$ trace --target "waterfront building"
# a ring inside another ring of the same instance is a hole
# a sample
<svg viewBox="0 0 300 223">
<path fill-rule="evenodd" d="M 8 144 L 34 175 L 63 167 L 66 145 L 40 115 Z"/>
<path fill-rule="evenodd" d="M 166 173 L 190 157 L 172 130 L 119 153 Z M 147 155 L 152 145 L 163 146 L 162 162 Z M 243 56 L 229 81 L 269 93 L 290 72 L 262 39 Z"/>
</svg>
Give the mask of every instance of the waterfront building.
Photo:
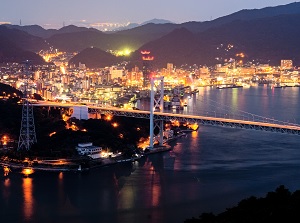
<svg viewBox="0 0 300 223">
<path fill-rule="evenodd" d="M 77 150 L 79 155 L 86 155 L 94 159 L 99 158 L 100 158 L 101 153 L 102 149 L 102 147 L 97 146 L 93 146 L 93 143 L 89 142 L 87 143 L 78 143 L 78 147 L 77 145 L 76 150 Z"/>
</svg>

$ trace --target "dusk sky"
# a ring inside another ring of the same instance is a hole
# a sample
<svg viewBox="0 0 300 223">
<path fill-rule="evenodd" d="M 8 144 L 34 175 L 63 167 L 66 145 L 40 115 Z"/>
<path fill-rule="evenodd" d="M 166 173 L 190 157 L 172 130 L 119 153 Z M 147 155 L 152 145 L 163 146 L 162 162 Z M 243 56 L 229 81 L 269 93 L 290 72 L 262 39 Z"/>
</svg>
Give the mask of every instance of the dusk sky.
<svg viewBox="0 0 300 223">
<path fill-rule="evenodd" d="M 181 23 L 191 21 L 206 21 L 233 13 L 243 9 L 258 9 L 270 6 L 284 5 L 296 1 L 290 0 L 226 0 L 158 0 L 150 0 L 146 1 L 140 0 L 111 0 L 107 1 L 95 0 L 50 0 L 46 1 L 42 0 L 0 0 L 0 23 L 9 23 L 19 25 L 21 20 L 21 25 L 31 25 L 36 24 L 46 28 L 60 28 L 65 25 L 89 26 L 94 23 L 141 23 L 156 18 L 169 20 L 176 23 Z"/>
</svg>

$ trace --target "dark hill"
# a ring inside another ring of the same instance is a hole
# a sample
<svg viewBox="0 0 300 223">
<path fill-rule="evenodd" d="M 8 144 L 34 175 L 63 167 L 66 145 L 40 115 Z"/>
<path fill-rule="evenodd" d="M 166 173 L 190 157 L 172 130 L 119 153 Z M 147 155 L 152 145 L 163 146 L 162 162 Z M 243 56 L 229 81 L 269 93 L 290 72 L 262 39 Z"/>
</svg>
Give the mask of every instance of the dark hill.
<svg viewBox="0 0 300 223">
<path fill-rule="evenodd" d="M 17 46 L 6 38 L 4 36 L 0 35 L 0 63 L 15 62 L 21 63 L 25 61 L 26 60 L 30 60 L 32 64 L 45 64 L 45 62 L 42 57 L 41 58 L 38 54 L 28 51 L 24 50 Z"/>
<path fill-rule="evenodd" d="M 216 45 L 223 43 L 224 44 L 230 44 L 234 45 L 232 52 L 234 53 L 226 52 L 228 56 L 233 57 L 236 52 L 244 52 L 247 56 L 248 61 L 258 59 L 274 65 L 278 65 L 281 59 L 292 59 L 296 63 L 300 64 L 300 57 L 298 54 L 300 47 L 298 43 L 298 38 L 300 32 L 297 28 L 300 24 L 300 14 L 296 14 L 294 15 L 284 15 L 267 18 L 248 21 L 236 21 L 218 28 L 208 30 L 202 34 L 198 34 L 198 38 L 203 38 L 207 43 L 210 39 L 211 44 Z M 223 58 L 227 56 L 223 54 Z"/>
<path fill-rule="evenodd" d="M 88 31 L 90 32 L 82 32 L 70 33 L 58 34 L 53 36 L 47 40 L 50 44 L 61 50 L 68 51 L 72 52 L 81 51 L 86 48 L 93 46 L 102 49 L 107 49 L 108 45 L 108 38 L 107 34 L 94 32 Z"/>
<path fill-rule="evenodd" d="M 260 9 L 244 9 L 226 16 L 220 17 L 210 21 L 200 22 L 194 22 L 196 21 L 184 23 L 179 25 L 180 27 L 184 27 L 193 32 L 201 32 L 211 28 L 219 27 L 219 26 L 230 23 L 237 20 L 242 20 L 247 21 L 259 19 L 275 17 L 281 15 L 287 15 L 300 14 L 300 2 L 296 2 L 288 4 L 271 7 L 267 7 Z"/>
<path fill-rule="evenodd" d="M 154 63 L 165 66 L 166 62 L 172 62 L 177 65 L 186 64 L 204 64 L 211 65 L 217 63 L 222 63 L 226 58 L 235 57 L 236 53 L 244 52 L 249 60 L 257 59 L 261 61 L 271 62 L 271 64 L 278 64 L 280 59 L 293 59 L 297 65 L 299 62 L 299 45 L 296 38 L 298 32 L 300 9 L 300 2 L 295 2 L 290 4 L 260 9 L 244 10 L 211 21 L 201 22 L 189 22 L 181 24 L 173 24 L 169 23 L 163 24 L 148 24 L 128 30 L 121 31 L 113 33 L 103 33 L 94 29 L 72 26 L 68 26 L 58 30 L 45 30 L 37 26 L 31 26 L 25 27 L 19 26 L 0 26 L 0 35 L 4 42 L 8 42 L 11 49 L 11 56 L 19 49 L 35 52 L 48 47 L 44 39 L 28 34 L 27 32 L 35 33 L 35 35 L 46 36 L 51 36 L 45 40 L 55 48 L 65 51 L 78 52 L 83 50 L 92 46 L 100 49 L 104 51 L 111 50 L 122 50 L 126 48 L 133 50 L 137 50 L 133 55 L 131 59 L 135 63 L 140 60 L 140 50 L 145 49 L 150 50 L 155 57 Z M 229 50 L 225 48 L 229 44 L 235 46 Z M 5 49 L 9 48 L 1 44 Z M 4 51 L 2 48 L 2 56 Z"/>
<path fill-rule="evenodd" d="M 183 223 L 220 223 L 245 222 L 249 223 L 268 222 L 299 222 L 300 218 L 299 212 L 300 204 L 300 190 L 296 190 L 296 191 L 292 193 L 282 185 L 273 192 L 268 192 L 266 196 L 261 198 L 258 198 L 254 196 L 244 199 L 238 203 L 238 205 L 232 208 L 227 208 L 225 212 L 215 215 L 212 213 L 202 213 L 199 218 L 186 219 Z"/>
<path fill-rule="evenodd" d="M 108 34 L 100 32 L 88 31 L 86 32 L 68 33 L 55 35 L 48 39 L 49 43 L 59 49 L 73 52 L 76 51 L 80 51 L 84 49 L 92 46 L 96 47 L 105 51 L 109 49 L 110 50 L 121 50 L 125 48 L 134 49 L 139 47 L 144 44 L 144 41 L 140 41 L 138 36 L 137 38 L 130 36 L 123 36 L 116 34 Z"/>
<path fill-rule="evenodd" d="M 194 63 L 192 56 L 195 52 L 202 52 L 202 46 L 206 45 L 200 41 L 202 40 L 196 38 L 197 36 L 193 33 L 184 28 L 180 28 L 175 30 L 174 31 L 159 39 L 148 43 L 135 52 L 132 58 L 132 62 L 137 62 L 141 60 L 141 56 L 140 51 L 146 50 L 150 50 L 152 55 L 154 56 L 153 66 L 158 68 L 159 67 L 165 67 L 168 62 L 173 63 L 176 65 L 179 65 L 187 63 Z"/>
<path fill-rule="evenodd" d="M 14 29 L 26 32 L 27 33 L 34 36 L 44 38 L 48 38 L 54 35 L 59 34 L 69 33 L 82 32 L 88 31 L 101 32 L 98 30 L 93 28 L 79 27 L 72 25 L 66 26 L 59 29 L 45 29 L 40 26 L 36 25 L 18 26 L 20 25 L 8 25 L 6 24 L 2 26 L 4 26 L 11 29 Z"/>
<path fill-rule="evenodd" d="M 7 28 L 6 26 L 0 26 L 0 35 L 1 39 L 6 39 L 8 40 L 17 47 L 21 48 L 21 49 L 30 51 L 34 52 L 38 52 L 42 49 L 46 49 L 48 47 L 47 46 L 44 40 L 38 37 L 33 36 L 25 32 L 20 30 Z"/>
<path fill-rule="evenodd" d="M 116 57 L 109 53 L 103 51 L 97 48 L 93 47 L 94 48 L 89 48 L 85 49 L 81 52 L 72 58 L 69 62 L 69 64 L 74 64 L 77 66 L 81 63 L 85 64 L 88 68 L 99 68 L 109 66 L 115 64 L 117 61 L 117 57 Z"/>
<path fill-rule="evenodd" d="M 164 66 L 169 62 L 176 64 L 174 65 L 191 64 L 212 65 L 218 63 L 224 62 L 225 59 L 235 58 L 237 53 L 243 52 L 247 56 L 246 60 L 258 60 L 262 62 L 269 62 L 275 65 L 280 63 L 280 59 L 293 59 L 296 65 L 300 63 L 300 58 L 299 54 L 300 46 L 296 37 L 299 35 L 300 13 L 293 15 L 285 15 L 248 21 L 237 20 L 219 27 L 210 29 L 197 34 L 190 32 L 186 29 L 178 29 L 161 38 L 146 44 L 136 51 L 131 60 L 136 62 L 140 57 L 140 50 L 145 49 L 150 50 L 155 59 L 154 63 L 158 66 Z M 233 45 L 234 48 L 228 49 L 228 44 Z"/>
<path fill-rule="evenodd" d="M 15 92 L 16 96 L 17 96 L 21 98 L 23 95 L 23 93 L 15 88 L 11 86 L 6 84 L 0 83 L 0 95 L 1 97 L 10 95 L 13 96 Z"/>
</svg>

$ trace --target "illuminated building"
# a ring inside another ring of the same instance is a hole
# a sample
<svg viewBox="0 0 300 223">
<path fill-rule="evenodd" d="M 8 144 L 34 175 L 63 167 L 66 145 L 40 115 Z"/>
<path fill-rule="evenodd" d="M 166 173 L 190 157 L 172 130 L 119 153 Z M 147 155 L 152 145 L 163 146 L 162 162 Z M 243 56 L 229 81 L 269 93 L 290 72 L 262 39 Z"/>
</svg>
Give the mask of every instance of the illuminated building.
<svg viewBox="0 0 300 223">
<path fill-rule="evenodd" d="M 124 75 L 124 71 L 123 67 L 119 67 L 113 66 L 110 68 L 110 71 L 111 79 L 119 79 L 119 78 L 121 79 Z"/>
<path fill-rule="evenodd" d="M 78 143 L 78 147 L 77 145 L 76 150 L 77 150 L 79 155 L 87 155 L 92 158 L 95 159 L 95 158 L 99 158 L 101 154 L 102 148 L 103 147 L 96 146 L 92 146 L 94 145 L 90 142 L 88 143 Z"/>
<path fill-rule="evenodd" d="M 291 60 L 281 60 L 281 70 L 290 69 L 294 68 L 293 67 L 293 61 Z"/>
<path fill-rule="evenodd" d="M 144 88 L 149 86 L 150 84 L 150 77 L 152 66 L 151 62 L 153 61 L 154 57 L 150 55 L 150 51 L 141 51 L 143 63 L 142 71 L 143 73 L 143 86 Z"/>
</svg>

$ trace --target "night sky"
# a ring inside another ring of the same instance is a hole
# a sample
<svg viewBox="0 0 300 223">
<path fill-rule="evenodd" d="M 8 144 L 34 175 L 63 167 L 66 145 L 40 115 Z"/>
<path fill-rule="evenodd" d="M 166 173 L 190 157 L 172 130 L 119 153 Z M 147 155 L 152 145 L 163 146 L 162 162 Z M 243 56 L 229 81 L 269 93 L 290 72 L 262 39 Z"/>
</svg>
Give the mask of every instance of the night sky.
<svg viewBox="0 0 300 223">
<path fill-rule="evenodd" d="M 63 25 L 89 26 L 94 23 L 125 23 L 129 22 L 134 23 L 141 23 L 155 18 L 168 20 L 175 23 L 181 23 L 191 21 L 207 21 L 236 12 L 243 9 L 258 9 L 270 6 L 285 5 L 296 1 L 290 0 L 225 0 L 154 0 L 150 1 L 138 0 L 110 0 L 108 1 L 96 0 L 8 0 L 0 0 L 0 22 L 3 23 L 5 22 L 17 25 L 31 25 L 36 24 L 46 28 L 59 28 Z"/>
</svg>

